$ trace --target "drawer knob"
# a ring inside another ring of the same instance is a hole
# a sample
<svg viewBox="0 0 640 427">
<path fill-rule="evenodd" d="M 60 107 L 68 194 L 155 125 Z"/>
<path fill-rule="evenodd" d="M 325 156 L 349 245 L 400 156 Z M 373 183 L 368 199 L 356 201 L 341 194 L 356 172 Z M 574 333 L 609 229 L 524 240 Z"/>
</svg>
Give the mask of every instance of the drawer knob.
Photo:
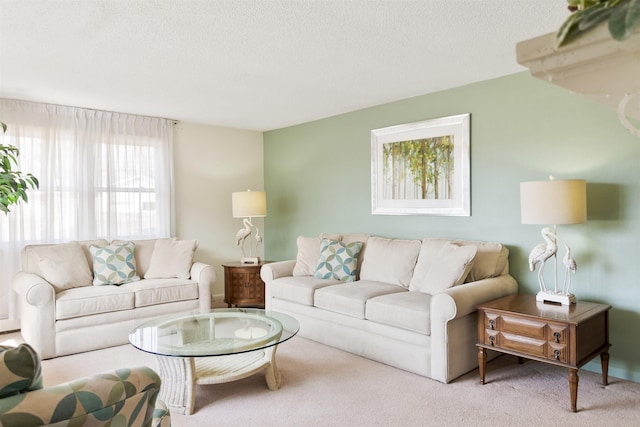
<svg viewBox="0 0 640 427">
<path fill-rule="evenodd" d="M 490 319 L 489 322 L 490 329 L 493 330 L 495 329 L 495 321 L 494 319 Z"/>
<path fill-rule="evenodd" d="M 491 346 L 494 346 L 495 337 L 492 335 L 490 336 L 489 337 L 489 342 Z"/>
<path fill-rule="evenodd" d="M 553 335 L 556 343 L 559 343 L 560 337 L 560 333 L 555 331 Z"/>
<path fill-rule="evenodd" d="M 561 359 L 560 358 L 560 350 L 554 350 L 554 358 L 557 360 Z"/>
</svg>

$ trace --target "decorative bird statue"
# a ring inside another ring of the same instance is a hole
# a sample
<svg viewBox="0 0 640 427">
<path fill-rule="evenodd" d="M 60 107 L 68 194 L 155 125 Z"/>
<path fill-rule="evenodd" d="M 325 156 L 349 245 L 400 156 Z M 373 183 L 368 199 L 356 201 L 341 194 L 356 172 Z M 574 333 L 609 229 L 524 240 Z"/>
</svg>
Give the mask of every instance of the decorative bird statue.
<svg viewBox="0 0 640 427">
<path fill-rule="evenodd" d="M 566 268 L 565 275 L 565 280 L 563 288 L 563 293 L 569 294 L 571 283 L 571 275 L 576 272 L 577 268 L 576 262 L 571 256 L 571 250 L 569 246 L 563 241 L 562 242 L 565 248 L 565 254 L 563 258 L 563 263 Z"/>
<path fill-rule="evenodd" d="M 540 263 L 540 267 L 538 273 L 538 278 L 541 291 L 547 291 L 543 273 L 545 262 L 557 253 L 556 236 L 549 227 L 544 227 L 541 232 L 542 236 L 546 243 L 536 245 L 531 251 L 528 259 L 530 271 L 535 272 L 536 264 Z"/>
<path fill-rule="evenodd" d="M 240 246 L 243 258 L 246 256 L 244 248 L 244 243 L 247 237 L 251 236 L 253 225 L 249 219 L 243 219 L 244 228 L 240 229 L 236 234 L 235 238 L 236 242 L 236 245 Z"/>
</svg>

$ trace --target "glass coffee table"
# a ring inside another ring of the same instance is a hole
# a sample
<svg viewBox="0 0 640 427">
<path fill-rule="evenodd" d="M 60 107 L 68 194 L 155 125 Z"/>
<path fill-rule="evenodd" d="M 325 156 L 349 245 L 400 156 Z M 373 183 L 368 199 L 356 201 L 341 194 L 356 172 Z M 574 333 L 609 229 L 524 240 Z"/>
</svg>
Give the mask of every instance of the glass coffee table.
<svg viewBox="0 0 640 427">
<path fill-rule="evenodd" d="M 297 320 L 285 314 L 257 309 L 231 308 L 166 315 L 143 324 L 130 332 L 129 341 L 134 347 L 157 356 L 159 364 L 159 374 L 162 381 L 159 398 L 167 404 L 172 412 L 182 414 L 193 414 L 196 384 L 219 384 L 244 378 L 264 370 L 267 385 L 270 390 L 278 390 L 281 384 L 281 375 L 277 367 L 275 357 L 277 345 L 295 336 L 300 327 Z"/>
</svg>

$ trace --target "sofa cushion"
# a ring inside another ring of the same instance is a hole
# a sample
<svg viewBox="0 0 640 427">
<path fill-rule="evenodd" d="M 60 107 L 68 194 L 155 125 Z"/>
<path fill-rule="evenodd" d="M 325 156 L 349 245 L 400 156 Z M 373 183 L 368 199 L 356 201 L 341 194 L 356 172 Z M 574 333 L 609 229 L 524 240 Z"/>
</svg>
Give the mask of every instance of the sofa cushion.
<svg viewBox="0 0 640 427">
<path fill-rule="evenodd" d="M 314 294 L 317 289 L 342 283 L 336 279 L 319 279 L 312 276 L 291 276 L 276 279 L 269 283 L 269 292 L 272 297 L 290 301 L 309 306 L 314 306 Z"/>
<path fill-rule="evenodd" d="M 40 389 L 43 387 L 40 357 L 30 345 L 26 344 L 21 344 L 15 347 L 0 345 L 0 398 L 2 398 L 28 391 Z"/>
<path fill-rule="evenodd" d="M 314 300 L 314 304 L 316 307 L 343 314 L 363 319 L 365 318 L 365 308 L 367 300 L 377 296 L 399 292 L 406 292 L 406 289 L 397 285 L 374 281 L 360 280 L 360 281 L 349 283 L 324 287 L 315 291 Z"/>
<path fill-rule="evenodd" d="M 91 286 L 93 277 L 83 249 L 77 241 L 73 241 L 68 243 L 49 245 L 33 245 L 25 248 L 36 261 L 37 266 L 36 271 L 58 291 L 84 286 Z"/>
<path fill-rule="evenodd" d="M 56 312 L 56 320 L 66 319 L 102 313 L 133 309 L 134 307 L 134 293 L 121 286 L 106 285 L 104 286 L 95 286 L 83 287 L 65 290 L 61 292 L 57 295 L 55 308 Z"/>
<path fill-rule="evenodd" d="M 142 307 L 152 305 L 181 301 L 198 299 L 199 294 L 198 287 L 198 283 L 189 279 L 173 279 L 146 279 L 121 285 L 121 287 L 134 294 L 134 307 Z"/>
<path fill-rule="evenodd" d="M 377 281 L 401 286 L 408 288 L 411 280 L 421 246 L 421 242 L 417 240 L 390 239 L 372 236 L 368 240 L 365 254 L 360 272 L 360 280 L 366 280 Z"/>
<path fill-rule="evenodd" d="M 464 246 L 447 241 L 430 239 L 425 239 L 422 244 L 419 256 L 409 288 L 412 291 L 416 290 L 433 295 L 456 285 L 462 284 L 470 271 L 478 248 L 473 245 Z"/>
<path fill-rule="evenodd" d="M 321 234 L 320 236 L 316 237 L 299 236 L 296 241 L 298 250 L 296 257 L 296 263 L 293 270 L 293 276 L 313 276 L 320 258 L 320 248 L 323 237 L 335 241 L 341 241 L 341 235 Z"/>
<path fill-rule="evenodd" d="M 134 253 L 136 261 L 136 268 L 138 276 L 144 277 L 148 269 L 154 249 L 157 240 L 177 241 L 175 237 L 170 238 L 135 240 L 130 240 L 131 242 L 135 244 Z M 129 240 L 114 240 L 110 244 L 123 244 L 129 242 Z"/>
<path fill-rule="evenodd" d="M 431 295 L 425 293 L 413 291 L 407 291 L 375 297 L 367 301 L 365 314 L 366 318 L 371 321 L 405 329 L 420 333 L 426 335 L 430 335 L 430 307 Z"/>
<path fill-rule="evenodd" d="M 190 270 L 193 262 L 193 258 L 197 245 L 197 240 L 178 240 L 174 241 L 165 239 L 158 239 L 155 243 L 149 267 L 143 278 L 175 278 L 186 279 L 190 278 Z"/>
<path fill-rule="evenodd" d="M 134 253 L 135 244 L 130 242 L 119 244 L 113 244 L 105 246 L 90 246 L 90 251 L 93 257 L 93 285 L 96 286 L 113 284 L 114 285 L 140 280 L 140 278 L 137 273 L 136 264 Z"/>
<path fill-rule="evenodd" d="M 324 279 L 336 279 L 345 282 L 351 282 L 356 279 L 357 258 L 362 247 L 362 242 L 343 243 L 324 238 L 321 242 L 319 262 L 314 273 L 314 277 Z"/>
<path fill-rule="evenodd" d="M 477 252 L 473 266 L 466 280 L 468 282 L 476 281 L 501 275 L 508 264 L 509 250 L 500 243 L 492 242 L 456 241 L 460 244 L 474 244 L 477 248 Z"/>
</svg>

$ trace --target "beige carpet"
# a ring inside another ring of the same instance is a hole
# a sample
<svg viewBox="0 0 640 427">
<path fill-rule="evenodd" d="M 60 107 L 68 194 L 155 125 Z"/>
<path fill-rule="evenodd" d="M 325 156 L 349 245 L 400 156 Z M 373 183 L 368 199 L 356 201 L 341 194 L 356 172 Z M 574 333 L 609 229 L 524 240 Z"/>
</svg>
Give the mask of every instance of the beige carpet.
<svg viewBox="0 0 640 427">
<path fill-rule="evenodd" d="M 477 369 L 447 385 L 353 355 L 299 337 L 295 337 L 279 347 L 277 361 L 283 375 L 283 387 L 277 391 L 269 391 L 261 374 L 240 381 L 219 385 L 197 386 L 196 411 L 192 416 L 171 415 L 174 426 L 404 426 L 599 426 L 612 425 L 619 426 L 640 426 L 640 384 L 613 378 L 607 387 L 601 386 L 599 374 L 581 370 L 578 397 L 578 414 L 570 411 L 568 383 L 565 369 L 529 361 L 519 366 L 515 358 L 506 355 L 487 364 L 487 385 L 479 385 Z M 145 364 L 157 370 L 155 358 L 127 345 L 43 361 L 44 385 L 52 385 L 85 375 L 123 366 Z M 19 334 L 0 335 L 0 343 L 19 340 Z"/>
</svg>

